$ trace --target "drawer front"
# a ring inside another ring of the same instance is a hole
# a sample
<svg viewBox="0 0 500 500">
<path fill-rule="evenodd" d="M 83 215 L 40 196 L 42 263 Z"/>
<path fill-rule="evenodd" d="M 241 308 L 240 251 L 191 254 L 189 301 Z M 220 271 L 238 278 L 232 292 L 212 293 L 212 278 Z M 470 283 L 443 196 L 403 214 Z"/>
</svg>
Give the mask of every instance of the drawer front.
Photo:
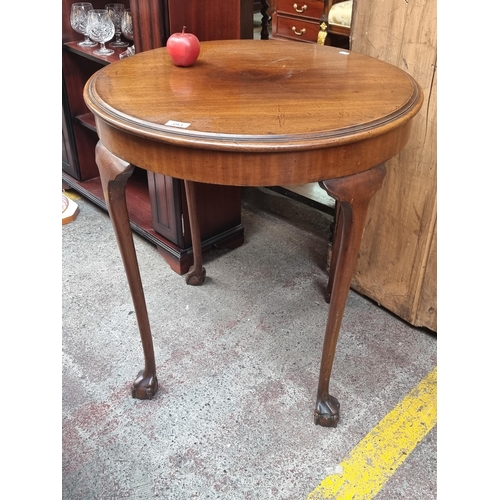
<svg viewBox="0 0 500 500">
<path fill-rule="evenodd" d="M 318 21 L 306 21 L 301 19 L 277 15 L 276 20 L 275 29 L 273 26 L 273 36 L 282 37 L 305 42 L 316 42 L 319 30 L 319 25 Z"/>
<path fill-rule="evenodd" d="M 324 5 L 324 1 L 308 0 L 277 0 L 276 7 L 276 11 L 278 12 L 311 19 L 319 20 L 323 12 Z"/>
</svg>

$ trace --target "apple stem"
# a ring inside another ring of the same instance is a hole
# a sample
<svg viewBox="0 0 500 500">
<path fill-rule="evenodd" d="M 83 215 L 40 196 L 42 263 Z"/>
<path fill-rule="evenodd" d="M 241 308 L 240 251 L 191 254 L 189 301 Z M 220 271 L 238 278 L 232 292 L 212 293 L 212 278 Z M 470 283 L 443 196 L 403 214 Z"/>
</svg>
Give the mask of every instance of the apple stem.
<svg viewBox="0 0 500 500">
<path fill-rule="evenodd" d="M 182 29 L 182 34 L 184 34 L 186 28 L 184 25 Z"/>
</svg>

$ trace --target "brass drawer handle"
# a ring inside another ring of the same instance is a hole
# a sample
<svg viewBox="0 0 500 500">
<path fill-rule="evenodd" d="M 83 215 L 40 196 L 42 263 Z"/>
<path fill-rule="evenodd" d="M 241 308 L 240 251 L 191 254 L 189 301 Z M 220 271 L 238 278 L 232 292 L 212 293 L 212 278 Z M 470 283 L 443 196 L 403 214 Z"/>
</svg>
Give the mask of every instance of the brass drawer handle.
<svg viewBox="0 0 500 500">
<path fill-rule="evenodd" d="M 302 9 L 299 9 L 297 3 L 295 3 L 294 2 L 293 7 L 296 11 L 296 12 L 301 13 L 307 10 L 307 5 L 304 4 L 301 8 Z"/>
<path fill-rule="evenodd" d="M 296 35 L 300 36 L 306 32 L 306 29 L 304 28 L 302 28 L 300 32 L 297 31 L 295 25 L 294 27 L 293 25 L 292 30 Z"/>
</svg>

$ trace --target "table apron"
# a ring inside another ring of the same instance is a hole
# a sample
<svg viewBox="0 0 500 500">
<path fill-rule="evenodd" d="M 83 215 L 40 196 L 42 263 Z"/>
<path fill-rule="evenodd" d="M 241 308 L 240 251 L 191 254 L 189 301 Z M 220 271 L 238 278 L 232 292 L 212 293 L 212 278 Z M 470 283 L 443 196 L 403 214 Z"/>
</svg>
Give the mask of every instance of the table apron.
<svg viewBox="0 0 500 500">
<path fill-rule="evenodd" d="M 408 142 L 412 121 L 408 121 L 399 127 L 390 130 L 386 133 L 345 144 L 317 149 L 309 149 L 289 151 L 277 150 L 270 147 L 269 151 L 252 152 L 244 149 L 234 150 L 201 149 L 195 144 L 191 147 L 185 147 L 138 136 L 117 128 L 96 116 L 96 122 L 100 140 L 107 149 L 118 157 L 134 165 L 153 172 L 176 178 L 212 184 L 243 186 L 297 185 L 346 176 L 362 172 L 381 164 L 398 154 Z"/>
</svg>

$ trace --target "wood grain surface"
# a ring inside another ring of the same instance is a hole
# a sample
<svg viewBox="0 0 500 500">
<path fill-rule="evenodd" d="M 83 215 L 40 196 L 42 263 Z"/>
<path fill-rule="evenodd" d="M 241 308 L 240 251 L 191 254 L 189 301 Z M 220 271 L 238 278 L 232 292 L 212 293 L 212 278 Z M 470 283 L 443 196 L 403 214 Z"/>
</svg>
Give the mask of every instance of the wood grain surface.
<svg viewBox="0 0 500 500">
<path fill-rule="evenodd" d="M 437 67 L 436 0 L 404 3 L 398 0 L 373 0 L 369 2 L 354 2 L 352 33 L 352 49 L 387 62 L 409 72 L 421 85 L 424 98 L 423 108 L 415 118 L 411 137 L 405 149 L 387 162 L 387 176 L 383 187 L 373 198 L 353 282 L 354 288 L 382 305 L 415 326 L 424 326 L 437 332 L 437 235 L 436 231 L 437 211 Z"/>
</svg>

